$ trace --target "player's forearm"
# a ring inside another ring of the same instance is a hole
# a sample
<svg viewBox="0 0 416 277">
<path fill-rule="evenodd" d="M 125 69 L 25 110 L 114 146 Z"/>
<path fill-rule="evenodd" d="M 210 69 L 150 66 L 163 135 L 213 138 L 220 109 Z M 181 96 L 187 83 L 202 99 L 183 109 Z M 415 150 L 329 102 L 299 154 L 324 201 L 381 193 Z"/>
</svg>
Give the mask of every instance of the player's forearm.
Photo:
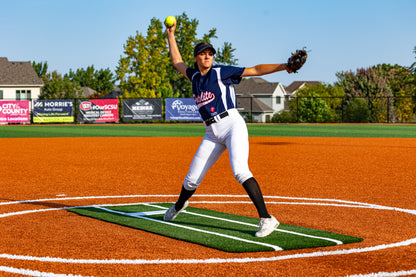
<svg viewBox="0 0 416 277">
<path fill-rule="evenodd" d="M 173 32 L 172 33 L 168 33 L 168 38 L 169 50 L 172 63 L 175 68 L 186 77 L 186 70 L 187 66 L 184 63 L 178 47 L 177 44 L 176 39 Z"/>
<path fill-rule="evenodd" d="M 171 34 L 168 34 L 168 40 L 170 55 L 173 65 L 183 62 L 182 58 L 177 45 L 176 39 L 173 33 L 169 33 Z"/>
<path fill-rule="evenodd" d="M 253 76 L 260 76 L 280 71 L 287 70 L 287 65 L 285 64 L 260 64 L 253 67 L 247 68 L 243 71 L 242 77 Z"/>
</svg>

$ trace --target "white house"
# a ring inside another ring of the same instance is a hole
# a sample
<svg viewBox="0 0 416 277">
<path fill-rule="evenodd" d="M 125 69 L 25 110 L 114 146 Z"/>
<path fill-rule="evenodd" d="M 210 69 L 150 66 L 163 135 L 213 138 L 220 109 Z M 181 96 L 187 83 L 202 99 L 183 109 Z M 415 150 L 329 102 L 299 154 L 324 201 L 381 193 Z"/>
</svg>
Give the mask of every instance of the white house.
<svg viewBox="0 0 416 277">
<path fill-rule="evenodd" d="M 20 62 L 8 61 L 8 59 L 4 57 L 0 57 L 0 100 L 33 100 L 38 99 L 42 88 L 44 84 L 42 79 L 38 77 L 30 62 Z"/>
<path fill-rule="evenodd" d="M 250 78 L 242 81 L 237 85 L 235 87 L 237 97 L 238 107 L 241 113 L 243 114 L 251 112 L 254 120 L 258 122 L 265 122 L 271 118 L 276 113 L 284 109 L 284 101 L 286 93 L 283 85 L 278 82 L 269 82 L 261 78 Z"/>
</svg>

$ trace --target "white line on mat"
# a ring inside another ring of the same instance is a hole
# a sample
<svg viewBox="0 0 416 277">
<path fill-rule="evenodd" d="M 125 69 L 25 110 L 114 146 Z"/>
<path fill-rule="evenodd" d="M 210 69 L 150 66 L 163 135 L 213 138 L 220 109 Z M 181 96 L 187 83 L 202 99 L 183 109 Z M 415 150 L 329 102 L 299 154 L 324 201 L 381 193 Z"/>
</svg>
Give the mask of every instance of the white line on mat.
<svg viewBox="0 0 416 277">
<path fill-rule="evenodd" d="M 248 240 L 233 236 L 226 235 L 221 233 L 213 232 L 208 231 L 191 227 L 177 224 L 170 222 L 155 219 L 143 216 L 137 215 L 137 213 L 127 213 L 119 211 L 108 209 L 103 207 L 95 206 L 94 205 L 95 208 L 107 211 L 108 212 L 120 214 L 127 216 L 143 219 L 168 225 L 177 227 L 194 231 L 213 235 L 223 237 L 230 239 L 244 242 L 269 247 L 275 250 L 275 251 L 279 251 L 283 250 L 283 249 L 277 246 L 270 244 L 253 241 Z"/>
</svg>

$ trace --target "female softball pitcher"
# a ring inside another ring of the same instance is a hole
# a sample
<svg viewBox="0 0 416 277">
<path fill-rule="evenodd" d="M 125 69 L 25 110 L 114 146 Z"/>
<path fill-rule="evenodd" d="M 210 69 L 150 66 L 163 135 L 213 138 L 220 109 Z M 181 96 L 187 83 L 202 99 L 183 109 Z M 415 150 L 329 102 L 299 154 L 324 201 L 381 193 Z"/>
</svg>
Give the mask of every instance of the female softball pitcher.
<svg viewBox="0 0 416 277">
<path fill-rule="evenodd" d="M 269 236 L 280 224 L 267 210 L 260 187 L 250 171 L 248 165 L 249 147 L 247 127 L 244 120 L 236 109 L 236 97 L 233 84 L 238 84 L 242 77 L 259 76 L 285 70 L 290 73 L 292 72 L 286 64 L 262 64 L 247 68 L 230 66 L 213 66 L 213 59 L 216 51 L 211 44 L 203 42 L 196 45 L 194 49 L 194 55 L 195 61 L 194 68 L 188 67 L 183 61 L 176 42 L 175 34 L 176 22 L 170 27 L 166 26 L 170 54 L 173 65 L 179 72 L 192 82 L 193 96 L 206 128 L 206 133 L 191 163 L 188 174 L 185 178 L 181 192 L 177 201 L 164 215 L 164 220 L 171 221 L 188 206 L 188 200 L 193 194 L 207 172 L 225 150 L 228 150 L 231 167 L 235 178 L 243 186 L 257 210 L 260 218 L 259 229 L 254 236 L 261 237 Z"/>
</svg>

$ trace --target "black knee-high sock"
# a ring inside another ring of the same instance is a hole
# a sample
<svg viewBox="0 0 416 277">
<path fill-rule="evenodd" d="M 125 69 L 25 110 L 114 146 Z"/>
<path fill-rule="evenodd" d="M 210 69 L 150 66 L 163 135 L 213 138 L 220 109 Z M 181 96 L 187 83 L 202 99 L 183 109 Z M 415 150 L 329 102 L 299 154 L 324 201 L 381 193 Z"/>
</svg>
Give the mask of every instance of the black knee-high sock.
<svg viewBox="0 0 416 277">
<path fill-rule="evenodd" d="M 175 204 L 175 210 L 178 211 L 182 208 L 187 200 L 194 194 L 195 190 L 189 191 L 191 190 L 187 190 L 183 186 L 177 202 Z"/>
<path fill-rule="evenodd" d="M 271 217 L 267 210 L 266 206 L 265 205 L 262 193 L 258 184 L 254 177 L 251 177 L 242 184 L 247 193 L 254 204 L 258 212 L 260 218 L 269 218 Z"/>
</svg>

